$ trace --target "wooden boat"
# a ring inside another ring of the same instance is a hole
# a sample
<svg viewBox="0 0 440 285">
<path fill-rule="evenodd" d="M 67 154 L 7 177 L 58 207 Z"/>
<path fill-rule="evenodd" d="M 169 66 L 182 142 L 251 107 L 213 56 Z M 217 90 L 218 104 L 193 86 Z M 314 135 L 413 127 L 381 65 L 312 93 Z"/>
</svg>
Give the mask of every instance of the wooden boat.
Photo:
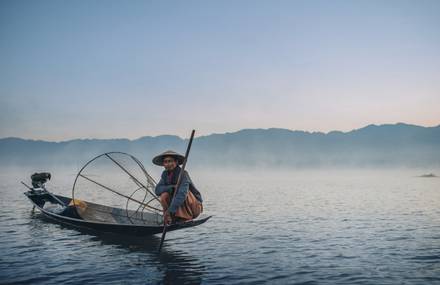
<svg viewBox="0 0 440 285">
<path fill-rule="evenodd" d="M 44 189 L 39 189 L 33 189 L 24 193 L 38 210 L 46 217 L 53 221 L 64 225 L 82 229 L 86 229 L 101 232 L 112 233 L 136 236 L 144 236 L 162 233 L 163 229 L 163 221 L 162 216 L 151 213 L 137 213 L 133 211 L 129 211 L 127 217 L 127 209 L 115 208 L 83 201 L 86 207 L 80 214 L 76 210 L 75 206 L 69 206 L 73 200 L 67 197 L 53 194 Z M 167 227 L 167 231 L 172 231 L 197 226 L 207 221 L 210 216 L 182 223 L 173 224 Z"/>
<path fill-rule="evenodd" d="M 84 165 L 77 175 L 72 190 L 72 198 L 53 194 L 46 189 L 45 184 L 52 177 L 49 172 L 36 173 L 31 176 L 32 187 L 22 183 L 30 190 L 24 193 L 44 216 L 55 222 L 69 226 L 103 232 L 137 236 L 153 235 L 164 232 L 163 217 L 159 199 L 154 193 L 156 182 L 147 172 L 139 160 L 131 155 L 120 152 L 109 152 L 97 156 Z M 114 174 L 103 171 L 108 176 L 99 181 L 86 174 L 86 170 L 96 166 L 95 171 L 103 167 L 107 163 L 115 166 L 131 185 L 137 189 L 126 188 L 108 184 Z M 112 205 L 105 205 L 103 197 L 95 197 L 92 187 L 96 187 L 101 191 L 113 195 L 121 201 L 126 201 L 126 209 L 119 208 Z M 197 226 L 206 222 L 210 216 L 173 224 L 166 226 L 166 231 L 172 231 Z M 88 190 L 82 193 L 82 197 L 89 197 L 86 199 L 81 199 L 78 194 L 78 190 Z M 129 171 L 129 167 L 131 162 L 132 167 Z M 96 200 L 91 201 L 92 197 Z"/>
</svg>

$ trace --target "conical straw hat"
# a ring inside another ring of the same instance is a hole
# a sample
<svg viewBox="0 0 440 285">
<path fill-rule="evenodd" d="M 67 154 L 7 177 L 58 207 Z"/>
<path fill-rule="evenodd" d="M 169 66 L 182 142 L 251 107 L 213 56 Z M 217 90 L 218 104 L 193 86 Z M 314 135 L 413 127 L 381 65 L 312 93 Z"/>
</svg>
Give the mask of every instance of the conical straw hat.
<svg viewBox="0 0 440 285">
<path fill-rule="evenodd" d="M 183 164 L 184 158 L 184 156 L 178 153 L 171 150 L 168 150 L 160 154 L 153 158 L 152 162 L 157 165 L 162 166 L 163 166 L 163 161 L 165 157 L 171 157 L 175 158 L 178 164 L 179 165 Z"/>
</svg>

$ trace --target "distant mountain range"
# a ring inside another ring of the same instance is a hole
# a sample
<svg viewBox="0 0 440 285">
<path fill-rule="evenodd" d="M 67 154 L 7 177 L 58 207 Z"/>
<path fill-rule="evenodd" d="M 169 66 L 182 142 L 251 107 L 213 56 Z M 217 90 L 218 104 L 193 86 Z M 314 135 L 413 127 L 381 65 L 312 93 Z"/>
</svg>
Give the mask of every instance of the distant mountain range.
<svg viewBox="0 0 440 285">
<path fill-rule="evenodd" d="M 284 129 L 245 129 L 234 133 L 214 134 L 195 138 L 191 152 L 190 163 L 192 167 L 232 167 L 247 168 L 263 167 L 284 168 L 288 167 L 303 168 L 326 167 L 440 167 L 440 125 L 436 127 L 424 127 L 399 123 L 397 124 L 371 125 L 348 132 L 333 131 L 328 133 L 296 131 Z M 60 142 L 53 142 L 15 138 L 0 138 L 0 165 L 37 165 L 47 167 L 76 164 L 81 165 L 93 157 L 104 152 L 115 151 L 127 152 L 137 157 L 145 164 L 150 164 L 153 156 L 167 149 L 172 149 L 184 153 L 188 141 L 171 135 L 153 137 L 147 136 L 135 140 L 121 139 L 79 139 Z"/>
</svg>

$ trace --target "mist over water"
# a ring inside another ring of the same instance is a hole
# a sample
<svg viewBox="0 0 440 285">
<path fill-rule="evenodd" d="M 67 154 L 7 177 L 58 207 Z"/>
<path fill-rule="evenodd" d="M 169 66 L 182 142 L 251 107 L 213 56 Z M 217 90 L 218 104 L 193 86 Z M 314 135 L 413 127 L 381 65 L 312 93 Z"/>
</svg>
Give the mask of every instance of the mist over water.
<svg viewBox="0 0 440 285">
<path fill-rule="evenodd" d="M 439 169 L 404 169 L 300 170 L 288 169 L 273 171 L 262 169 L 258 171 L 233 170 L 188 169 L 195 184 L 203 194 L 205 214 L 213 215 L 212 219 L 199 227 L 168 233 L 163 255 L 156 254 L 159 236 L 140 239 L 125 238 L 81 232 L 42 220 L 40 214 L 31 212 L 31 204 L 22 193 L 27 190 L 20 185 L 19 180 L 28 180 L 31 173 L 42 170 L 51 171 L 54 177 L 46 186 L 53 192 L 70 196 L 76 169 L 34 169 L 26 168 L 4 169 L 0 177 L 1 204 L 0 211 L 0 279 L 2 283 L 13 282 L 48 284 L 93 282 L 100 283 L 173 283 L 177 282 L 213 284 L 267 283 L 352 284 L 394 284 L 398 283 L 421 284 L 440 282 L 440 178 L 421 178 L 416 176 L 431 172 L 440 174 Z M 157 178 L 161 168 L 146 167 Z"/>
<path fill-rule="evenodd" d="M 191 168 L 223 170 L 238 169 L 242 170 L 271 169 L 282 170 L 287 169 L 312 169 L 386 168 L 393 169 L 402 167 L 411 168 L 420 168 L 427 167 L 440 168 L 440 126 L 426 127 L 398 123 L 398 124 L 371 125 L 348 132 L 333 131 L 328 133 L 296 131 L 284 129 L 245 129 L 233 133 L 215 134 L 195 138 L 191 152 Z M 126 139 L 88 140 L 73 140 L 61 142 L 34 141 L 15 138 L 0 138 L 0 165 L 30 165 L 55 169 L 75 164 L 78 169 L 92 158 L 105 152 L 118 150 L 132 154 L 146 165 L 150 165 L 153 157 L 167 149 L 184 152 L 188 141 L 175 136 L 161 136 L 157 137 L 144 137 L 131 141 Z"/>
</svg>

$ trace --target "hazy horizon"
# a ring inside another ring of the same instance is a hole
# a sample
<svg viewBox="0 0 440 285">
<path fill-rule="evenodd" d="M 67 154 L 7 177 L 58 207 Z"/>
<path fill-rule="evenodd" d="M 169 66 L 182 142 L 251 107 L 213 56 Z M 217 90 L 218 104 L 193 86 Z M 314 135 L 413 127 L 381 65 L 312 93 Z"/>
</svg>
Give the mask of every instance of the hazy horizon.
<svg viewBox="0 0 440 285">
<path fill-rule="evenodd" d="M 356 128 L 348 130 L 342 130 L 334 129 L 327 131 L 312 130 L 292 129 L 271 127 L 267 128 L 246 128 L 235 130 L 227 131 L 223 133 L 219 133 L 199 134 L 196 129 L 195 138 L 204 137 L 214 135 L 233 134 L 241 131 L 248 130 L 261 130 L 280 129 L 294 132 L 296 131 L 308 133 L 312 134 L 317 133 L 328 134 L 332 132 L 338 132 L 347 133 L 353 131 L 359 130 L 372 125 L 379 126 L 383 126 L 403 124 L 405 125 L 421 127 L 428 128 L 432 128 L 440 126 L 440 123 L 432 125 L 427 126 L 422 125 L 418 125 L 404 122 L 397 122 L 393 123 L 389 123 L 369 124 Z M 136 137 L 132 138 L 122 137 L 105 137 L 101 138 L 97 137 L 78 137 L 61 140 L 47 140 L 43 138 L 18 137 L 10 136 L 4 137 L 0 137 L 0 139 L 16 138 L 19 139 L 40 141 L 55 142 L 64 142 L 74 140 L 127 140 L 132 141 L 146 137 L 150 137 L 154 138 L 162 136 L 175 136 L 181 139 L 189 139 L 189 135 L 190 129 L 188 129 L 188 135 L 180 136 L 176 134 L 172 134 L 168 133 L 155 135 L 146 134 Z"/>
<path fill-rule="evenodd" d="M 429 128 L 403 124 L 394 125 L 371 125 L 348 133 L 336 132 L 326 134 L 299 132 L 280 129 L 261 129 L 245 130 L 234 133 L 220 134 L 196 138 L 191 149 L 191 165 L 200 167 L 240 169 L 253 168 L 272 168 L 276 169 L 291 168 L 357 168 L 380 167 L 385 168 L 408 167 L 412 168 L 423 167 L 440 167 L 440 154 L 438 150 L 440 142 L 440 126 Z M 2 164 L 41 165 L 82 165 L 95 156 L 108 152 L 126 152 L 149 164 L 154 156 L 168 149 L 184 153 L 188 141 L 176 136 L 166 136 L 164 137 L 147 137 L 137 140 L 118 139 L 100 140 L 73 140 L 58 143 L 54 142 L 14 139 L 0 139 L 0 156 Z"/>
</svg>

